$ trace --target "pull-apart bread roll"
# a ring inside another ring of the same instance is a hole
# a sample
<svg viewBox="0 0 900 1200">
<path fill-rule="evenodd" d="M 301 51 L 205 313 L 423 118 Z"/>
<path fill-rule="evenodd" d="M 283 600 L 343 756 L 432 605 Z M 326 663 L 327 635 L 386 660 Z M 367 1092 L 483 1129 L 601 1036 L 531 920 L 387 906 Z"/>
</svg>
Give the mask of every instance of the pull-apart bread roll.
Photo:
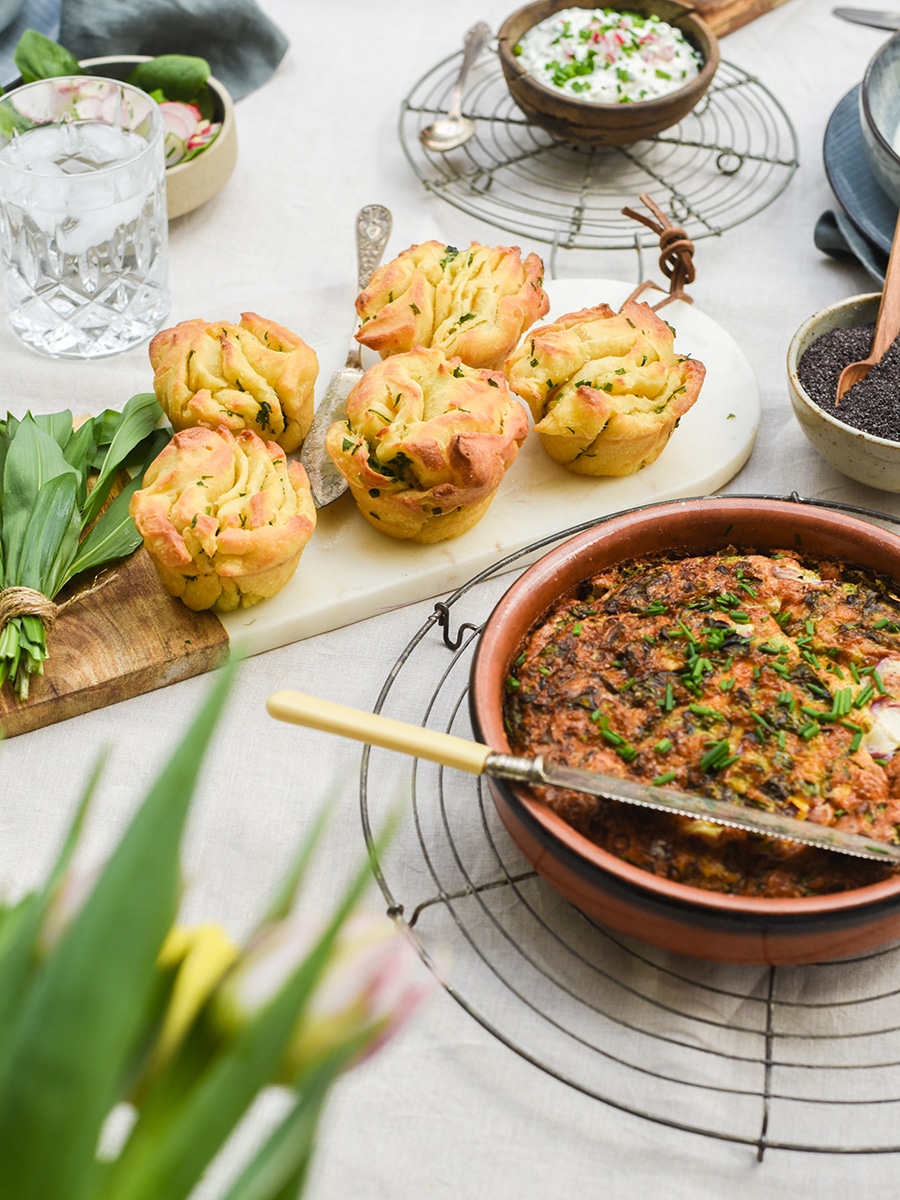
<svg viewBox="0 0 900 1200">
<path fill-rule="evenodd" d="M 499 369 L 526 329 L 549 310 L 549 300 L 543 289 L 543 262 L 534 252 L 523 261 L 518 247 L 488 247 L 473 242 L 466 251 L 435 241 L 414 245 L 374 272 L 367 288 L 357 297 L 356 308 L 363 325 L 356 335 L 358 342 L 385 357 L 420 347 L 438 347 L 470 366 Z"/>
<path fill-rule="evenodd" d="M 363 517 L 379 531 L 397 538 L 428 544 L 454 537 L 471 528 L 486 511 L 506 471 L 515 458 L 528 430 L 527 413 L 510 393 L 502 374 L 464 366 L 457 357 L 447 360 L 441 350 L 421 348 L 405 354 L 394 355 L 370 368 L 349 394 L 346 420 L 331 425 L 326 442 L 328 453 L 346 480 Z"/>
<path fill-rule="evenodd" d="M 149 354 L 154 373 L 154 389 L 159 403 L 176 431 L 200 425 L 215 430 L 222 424 L 236 434 L 246 427 L 290 452 L 299 448 L 312 422 L 318 363 L 315 352 L 296 334 L 253 313 L 242 313 L 240 325 L 196 319 L 185 321 L 158 333 L 150 343 Z"/>
<path fill-rule="evenodd" d="M 580 475 L 626 476 L 657 460 L 680 418 L 697 400 L 706 371 L 702 363 L 675 353 L 673 329 L 646 304 L 628 301 L 618 314 L 605 304 L 563 316 L 552 324 L 534 329 L 505 365 L 510 387 L 530 405 L 542 443 L 550 457 Z"/>
<path fill-rule="evenodd" d="M 177 433 L 149 467 L 140 490 L 132 497 L 130 511 L 165 588 L 195 611 L 213 608 L 223 612 L 249 606 L 276 593 L 292 576 L 315 527 L 316 516 L 306 473 L 300 462 L 288 462 L 283 450 L 273 442 L 265 442 L 249 429 L 234 435 L 223 425 L 216 431 L 196 427 Z"/>
</svg>

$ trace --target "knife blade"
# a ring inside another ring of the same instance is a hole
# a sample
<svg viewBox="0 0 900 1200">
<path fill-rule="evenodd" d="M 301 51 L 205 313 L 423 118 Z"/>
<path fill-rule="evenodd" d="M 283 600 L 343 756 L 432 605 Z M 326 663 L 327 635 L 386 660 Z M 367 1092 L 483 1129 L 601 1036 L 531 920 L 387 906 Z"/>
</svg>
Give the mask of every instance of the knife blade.
<svg viewBox="0 0 900 1200">
<path fill-rule="evenodd" d="M 900 11 L 892 11 L 876 10 L 847 7 L 837 7 L 832 10 L 834 15 L 851 22 L 873 27 L 894 31 L 900 30 Z"/>
<path fill-rule="evenodd" d="M 322 508 L 339 498 L 347 489 L 347 482 L 334 465 L 325 447 L 326 435 L 333 422 L 346 419 L 346 400 L 351 390 L 363 375 L 359 344 L 354 340 L 343 367 L 334 373 L 314 415 L 313 421 L 301 448 L 300 460 L 309 478 L 315 508 Z M 368 205 L 361 209 L 356 218 L 357 275 L 358 290 L 362 292 L 380 262 L 391 231 L 392 217 L 388 209 L 380 205 Z"/>
<path fill-rule="evenodd" d="M 341 735 L 376 746 L 399 751 L 471 773 L 536 785 L 561 787 L 633 805 L 655 809 L 831 851 L 890 864 L 900 863 L 900 847 L 815 823 L 738 805 L 696 794 L 548 762 L 540 756 L 531 758 L 499 753 L 480 743 L 296 692 L 284 691 L 270 695 L 266 710 L 277 719 Z"/>
<path fill-rule="evenodd" d="M 530 784 L 558 787 L 751 832 L 850 855 L 890 863 L 900 863 L 900 845 L 885 843 L 830 827 L 758 809 L 751 809 L 710 797 L 548 762 L 541 756 L 531 759 L 492 753 L 486 760 L 484 771 L 489 775 Z"/>
</svg>

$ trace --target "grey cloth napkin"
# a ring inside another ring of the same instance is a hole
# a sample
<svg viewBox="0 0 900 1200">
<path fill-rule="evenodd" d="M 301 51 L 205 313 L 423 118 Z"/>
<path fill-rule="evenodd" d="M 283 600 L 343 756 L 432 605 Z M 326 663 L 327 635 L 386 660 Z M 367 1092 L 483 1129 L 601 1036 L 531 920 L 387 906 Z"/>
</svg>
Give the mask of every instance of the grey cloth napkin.
<svg viewBox="0 0 900 1200">
<path fill-rule="evenodd" d="M 820 217 L 814 229 L 814 242 L 817 248 L 833 257 L 843 260 L 854 260 L 862 266 L 879 286 L 883 285 L 888 256 L 857 229 L 841 209 L 825 211 Z"/>
<path fill-rule="evenodd" d="M 253 0 L 62 0 L 58 41 L 80 59 L 115 54 L 155 55 L 174 53 L 196 55 L 208 60 L 213 75 L 224 84 L 235 100 L 264 84 L 278 66 L 288 47 L 288 39 Z"/>
</svg>

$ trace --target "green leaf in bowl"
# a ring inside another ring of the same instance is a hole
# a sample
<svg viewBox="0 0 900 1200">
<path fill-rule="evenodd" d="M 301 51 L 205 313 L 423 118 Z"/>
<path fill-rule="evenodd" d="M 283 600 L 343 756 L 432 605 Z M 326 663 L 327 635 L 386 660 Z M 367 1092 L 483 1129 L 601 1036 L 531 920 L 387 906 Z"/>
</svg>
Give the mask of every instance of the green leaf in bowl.
<svg viewBox="0 0 900 1200">
<path fill-rule="evenodd" d="M 85 74 L 78 61 L 68 50 L 36 30 L 28 29 L 22 33 L 14 54 L 14 62 L 19 70 L 24 84 L 51 77 Z"/>
<path fill-rule="evenodd" d="M 127 78 L 127 82 L 149 93 L 160 90 L 167 99 L 185 102 L 192 102 L 202 90 L 210 74 L 210 67 L 207 61 L 199 57 L 174 54 L 166 54 L 136 65 Z"/>
</svg>

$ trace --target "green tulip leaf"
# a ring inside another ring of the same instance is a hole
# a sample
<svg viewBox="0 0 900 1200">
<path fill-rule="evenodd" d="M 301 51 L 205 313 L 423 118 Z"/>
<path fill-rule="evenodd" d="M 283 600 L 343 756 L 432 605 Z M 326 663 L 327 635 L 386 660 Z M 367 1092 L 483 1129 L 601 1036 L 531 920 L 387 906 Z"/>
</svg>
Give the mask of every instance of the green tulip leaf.
<svg viewBox="0 0 900 1200">
<path fill-rule="evenodd" d="M 155 783 L 81 909 L 34 972 L 28 1003 L 11 1035 L 0 1095 L 0 1156 L 3 1194 L 21 1200 L 90 1200 L 101 1172 L 94 1155 L 102 1125 L 117 1099 L 145 1034 L 148 999 L 158 982 L 157 957 L 177 913 L 180 891 L 180 844 L 185 820 L 204 754 L 235 673 L 230 668 L 220 672 L 202 709 Z"/>
</svg>

